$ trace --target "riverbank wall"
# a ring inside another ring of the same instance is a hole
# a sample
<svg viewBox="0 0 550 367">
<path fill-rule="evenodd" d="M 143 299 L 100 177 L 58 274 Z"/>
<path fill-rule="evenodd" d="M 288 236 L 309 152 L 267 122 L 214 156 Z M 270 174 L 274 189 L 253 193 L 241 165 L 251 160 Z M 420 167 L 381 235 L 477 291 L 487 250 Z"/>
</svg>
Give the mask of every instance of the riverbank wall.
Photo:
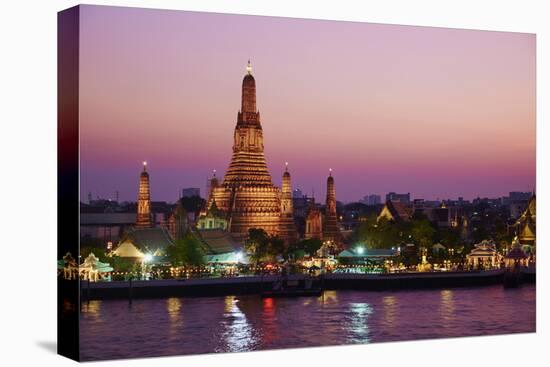
<svg viewBox="0 0 550 367">
<path fill-rule="evenodd" d="M 234 295 L 259 294 L 263 291 L 272 289 L 274 283 L 281 279 L 278 275 L 265 275 L 263 276 L 246 276 L 222 278 L 210 278 L 172 279 L 166 280 L 95 282 L 81 281 L 81 300 L 106 299 L 126 299 L 130 300 L 144 298 L 217 296 Z M 502 284 L 504 271 L 500 270 L 488 271 L 432 273 L 371 274 L 358 274 L 334 273 L 312 278 L 302 275 L 289 275 L 286 279 L 300 286 L 307 279 L 313 279 L 313 287 L 321 287 L 327 290 L 356 290 L 377 291 L 411 289 L 428 289 L 482 286 Z M 523 276 L 523 281 L 527 283 L 535 283 L 535 273 Z"/>
</svg>

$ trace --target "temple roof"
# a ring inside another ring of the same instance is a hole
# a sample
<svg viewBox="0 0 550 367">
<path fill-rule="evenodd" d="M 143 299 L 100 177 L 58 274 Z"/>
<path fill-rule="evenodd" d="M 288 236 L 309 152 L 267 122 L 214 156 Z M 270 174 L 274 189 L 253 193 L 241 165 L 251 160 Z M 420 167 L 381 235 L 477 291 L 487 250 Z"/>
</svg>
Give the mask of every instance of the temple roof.
<svg viewBox="0 0 550 367">
<path fill-rule="evenodd" d="M 197 229 L 194 233 L 197 237 L 205 246 L 207 254 L 219 254 L 231 252 L 236 251 L 239 247 L 238 243 L 233 239 L 228 231 L 220 229 Z"/>
<path fill-rule="evenodd" d="M 388 212 L 392 220 L 397 221 L 410 221 L 412 214 L 411 209 L 404 204 L 400 202 L 394 201 L 387 201 L 385 205 L 382 209 L 378 218 L 383 217 L 387 217 Z"/>
<path fill-rule="evenodd" d="M 530 198 L 526 208 L 516 222 L 516 232 L 519 236 L 519 239 L 522 244 L 532 244 L 536 239 L 536 197 L 534 193 L 533 196 Z"/>
<path fill-rule="evenodd" d="M 489 241 L 486 240 L 474 245 L 474 249 L 472 249 L 470 253 L 466 256 L 473 257 L 488 257 L 493 256 L 497 254 L 496 248 L 494 243 L 493 243 Z"/>
<path fill-rule="evenodd" d="M 172 240 L 168 232 L 164 228 L 158 227 L 154 227 L 152 228 L 133 228 L 128 231 L 121 240 L 120 244 L 126 242 L 130 242 L 143 253 L 156 254 L 154 253 L 164 252 L 167 247 L 173 244 Z"/>
</svg>

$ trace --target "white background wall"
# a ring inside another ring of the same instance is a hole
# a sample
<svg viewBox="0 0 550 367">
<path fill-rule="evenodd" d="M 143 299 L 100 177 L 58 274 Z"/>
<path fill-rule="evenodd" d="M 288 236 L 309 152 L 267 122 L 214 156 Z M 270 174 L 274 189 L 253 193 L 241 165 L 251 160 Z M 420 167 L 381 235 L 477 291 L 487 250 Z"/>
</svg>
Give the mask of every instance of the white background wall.
<svg viewBox="0 0 550 367">
<path fill-rule="evenodd" d="M 5 366 L 24 365 L 68 365 L 72 362 L 54 354 L 56 334 L 55 282 L 56 212 L 56 12 L 78 3 L 74 1 L 41 0 L 37 1 L 2 1 L 0 15 L 0 158 L 1 219 L 0 224 L 1 273 L 0 282 L 0 363 Z M 449 1 L 440 0 L 338 1 L 210 1 L 168 0 L 148 1 L 96 1 L 96 4 L 133 6 L 345 20 L 537 33 L 538 117 L 538 193 L 539 216 L 538 251 L 539 256 L 537 334 L 376 344 L 370 345 L 186 357 L 176 357 L 99 363 L 110 366 L 133 365 L 148 366 L 152 363 L 158 366 L 181 365 L 191 366 L 236 365 L 242 366 L 319 365 L 371 365 L 380 364 L 413 366 L 542 365 L 549 334 L 548 249 L 548 196 L 544 188 L 549 187 L 548 160 L 548 128 L 542 122 L 548 122 L 550 50 L 549 11 L 545 5 L 546 1 L 465 0 Z"/>
</svg>

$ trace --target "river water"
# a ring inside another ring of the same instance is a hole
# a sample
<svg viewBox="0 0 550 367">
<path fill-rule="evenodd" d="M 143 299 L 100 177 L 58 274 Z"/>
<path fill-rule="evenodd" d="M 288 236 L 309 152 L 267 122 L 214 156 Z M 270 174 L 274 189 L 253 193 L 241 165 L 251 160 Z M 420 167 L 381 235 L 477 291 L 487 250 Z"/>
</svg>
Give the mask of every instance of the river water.
<svg viewBox="0 0 550 367">
<path fill-rule="evenodd" d="M 83 360 L 127 358 L 220 352 L 246 351 L 282 348 L 381 342 L 389 341 L 531 332 L 535 332 L 536 310 L 535 285 L 525 285 L 517 289 L 505 289 L 501 286 L 431 290 L 374 292 L 368 291 L 326 291 L 322 297 L 274 299 L 257 296 L 238 296 L 195 298 L 136 299 L 131 306 L 124 300 L 92 301 L 81 306 L 81 356 Z"/>
</svg>

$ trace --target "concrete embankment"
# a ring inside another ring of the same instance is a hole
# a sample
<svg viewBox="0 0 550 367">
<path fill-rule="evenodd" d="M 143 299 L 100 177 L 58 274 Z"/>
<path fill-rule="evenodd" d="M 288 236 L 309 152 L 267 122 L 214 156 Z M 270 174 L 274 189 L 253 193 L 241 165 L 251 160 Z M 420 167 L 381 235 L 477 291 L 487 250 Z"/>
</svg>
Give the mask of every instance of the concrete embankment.
<svg viewBox="0 0 550 367">
<path fill-rule="evenodd" d="M 263 291 L 271 289 L 273 285 L 281 277 L 274 275 L 265 276 L 245 276 L 225 278 L 182 279 L 139 281 L 91 282 L 81 281 L 81 300 L 94 299 L 128 299 L 166 297 L 199 296 L 213 296 L 259 294 Z M 331 290 L 347 289 L 380 291 L 388 290 L 434 288 L 474 286 L 482 286 L 502 283 L 504 271 L 500 270 L 466 272 L 426 273 L 378 274 L 352 274 L 338 273 L 328 274 L 318 278 L 313 278 L 313 286 L 319 286 Z M 308 277 L 301 275 L 292 275 L 287 278 L 298 286 Z M 524 278 L 528 282 L 534 282 L 534 276 Z"/>
</svg>

